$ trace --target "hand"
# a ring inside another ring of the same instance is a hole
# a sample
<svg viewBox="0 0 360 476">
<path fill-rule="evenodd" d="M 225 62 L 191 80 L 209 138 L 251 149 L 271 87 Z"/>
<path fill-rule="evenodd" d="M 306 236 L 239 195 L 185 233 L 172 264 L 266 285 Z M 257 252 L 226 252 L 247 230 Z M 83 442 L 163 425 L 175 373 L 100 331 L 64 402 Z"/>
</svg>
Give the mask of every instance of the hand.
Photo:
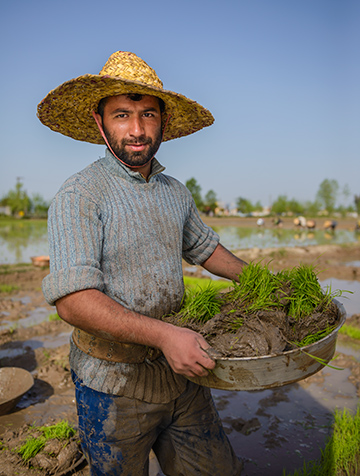
<svg viewBox="0 0 360 476">
<path fill-rule="evenodd" d="M 173 326 L 169 326 L 168 330 L 164 336 L 162 344 L 160 347 L 173 371 L 176 373 L 189 377 L 199 376 L 202 377 L 208 375 L 208 369 L 213 369 L 215 366 L 215 361 L 210 358 L 204 349 L 210 348 L 205 339 L 199 334 L 189 329 Z"/>
</svg>

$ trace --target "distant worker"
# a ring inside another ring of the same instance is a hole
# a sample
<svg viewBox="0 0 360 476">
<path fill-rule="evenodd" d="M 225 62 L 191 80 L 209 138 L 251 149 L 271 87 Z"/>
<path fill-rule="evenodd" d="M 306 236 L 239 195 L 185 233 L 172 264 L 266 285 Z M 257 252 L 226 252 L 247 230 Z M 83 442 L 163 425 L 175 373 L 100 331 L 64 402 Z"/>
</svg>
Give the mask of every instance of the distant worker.
<svg viewBox="0 0 360 476">
<path fill-rule="evenodd" d="M 306 226 L 306 221 L 305 217 L 301 216 L 295 218 L 293 224 L 298 227 L 305 228 Z"/>
<path fill-rule="evenodd" d="M 334 231 L 336 229 L 337 225 L 337 221 L 333 220 L 326 220 L 323 225 L 323 227 L 325 230 L 329 230 Z"/>
<path fill-rule="evenodd" d="M 306 227 L 309 229 L 315 229 L 316 227 L 316 221 L 314 220 L 307 220 L 306 223 Z"/>
</svg>

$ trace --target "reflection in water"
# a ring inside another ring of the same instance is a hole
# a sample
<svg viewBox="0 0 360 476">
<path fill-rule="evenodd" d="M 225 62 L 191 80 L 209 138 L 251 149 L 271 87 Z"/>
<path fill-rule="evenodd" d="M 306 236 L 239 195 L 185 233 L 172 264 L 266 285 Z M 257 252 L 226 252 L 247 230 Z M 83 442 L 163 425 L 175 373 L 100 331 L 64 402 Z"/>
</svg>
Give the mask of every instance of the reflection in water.
<svg viewBox="0 0 360 476">
<path fill-rule="evenodd" d="M 336 298 L 339 301 L 344 305 L 348 317 L 354 314 L 360 314 L 360 281 L 353 281 L 341 280 L 334 278 L 330 278 L 325 280 L 320 283 L 325 291 L 329 286 L 331 291 L 340 290 L 344 291 L 343 296 Z"/>
<path fill-rule="evenodd" d="M 341 244 L 355 242 L 360 239 L 360 233 L 347 230 L 339 230 L 332 232 L 321 230 L 298 230 L 279 228 L 246 228 L 230 226 L 212 227 L 220 236 L 222 244 L 232 250 L 238 249 L 279 247 L 294 246 L 298 245 L 305 246 L 330 243 Z M 47 225 L 45 220 L 20 220 L 16 222 L 0 222 L 0 264 L 11 264 L 25 262 L 30 262 L 31 256 L 48 255 L 47 232 Z"/>
<path fill-rule="evenodd" d="M 14 222 L 7 222 L 3 225 L 0 221 L 0 264 L 12 264 L 30 261 L 31 256 L 48 254 L 47 233 L 47 222 L 44 220 L 21 220 Z"/>
<path fill-rule="evenodd" d="M 345 230 L 341 230 L 331 233 L 321 230 L 303 231 L 279 228 L 269 229 L 246 228 L 230 227 L 212 227 L 219 234 L 222 244 L 232 250 L 238 249 L 259 248 L 280 247 L 303 246 L 327 244 L 330 241 L 335 244 L 353 243 L 357 241 L 357 236 L 353 231 Z"/>
</svg>

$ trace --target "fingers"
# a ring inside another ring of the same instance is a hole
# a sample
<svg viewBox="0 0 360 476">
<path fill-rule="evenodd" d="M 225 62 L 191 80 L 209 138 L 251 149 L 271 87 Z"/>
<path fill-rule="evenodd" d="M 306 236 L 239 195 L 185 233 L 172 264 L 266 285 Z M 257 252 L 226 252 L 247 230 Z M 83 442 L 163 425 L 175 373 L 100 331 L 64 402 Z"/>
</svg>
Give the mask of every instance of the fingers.
<svg viewBox="0 0 360 476">
<path fill-rule="evenodd" d="M 206 353 L 208 357 L 214 361 L 222 356 L 221 353 L 214 349 L 215 348 L 209 347 L 205 348 L 201 347 L 202 350 Z"/>
<path fill-rule="evenodd" d="M 211 353 L 209 345 L 203 337 L 195 332 L 188 329 L 180 328 L 172 328 L 170 333 L 162 349 L 165 356 L 174 372 L 189 377 L 203 377 L 208 375 L 208 371 L 213 369 L 216 363 L 213 357 L 215 353 Z"/>
</svg>

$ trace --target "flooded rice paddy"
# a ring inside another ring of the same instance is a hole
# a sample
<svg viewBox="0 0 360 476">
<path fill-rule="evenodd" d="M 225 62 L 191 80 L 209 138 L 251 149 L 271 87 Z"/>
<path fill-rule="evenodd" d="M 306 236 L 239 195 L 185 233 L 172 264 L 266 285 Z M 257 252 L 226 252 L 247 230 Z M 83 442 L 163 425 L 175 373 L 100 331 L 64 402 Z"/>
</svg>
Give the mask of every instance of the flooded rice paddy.
<svg viewBox="0 0 360 476">
<path fill-rule="evenodd" d="M 337 230 L 333 232 L 328 232 L 320 229 L 312 231 L 305 230 L 274 228 L 254 228 L 234 226 L 214 226 L 213 228 L 219 235 L 223 245 L 232 250 L 240 249 L 257 248 L 304 246 L 327 244 L 339 244 L 352 243 L 359 240 L 359 235 L 352 230 Z M 0 224 L 0 264 L 13 264 L 30 262 L 32 256 L 49 255 L 47 239 L 47 226 L 45 221 L 23 221 L 18 223 Z"/>
</svg>

